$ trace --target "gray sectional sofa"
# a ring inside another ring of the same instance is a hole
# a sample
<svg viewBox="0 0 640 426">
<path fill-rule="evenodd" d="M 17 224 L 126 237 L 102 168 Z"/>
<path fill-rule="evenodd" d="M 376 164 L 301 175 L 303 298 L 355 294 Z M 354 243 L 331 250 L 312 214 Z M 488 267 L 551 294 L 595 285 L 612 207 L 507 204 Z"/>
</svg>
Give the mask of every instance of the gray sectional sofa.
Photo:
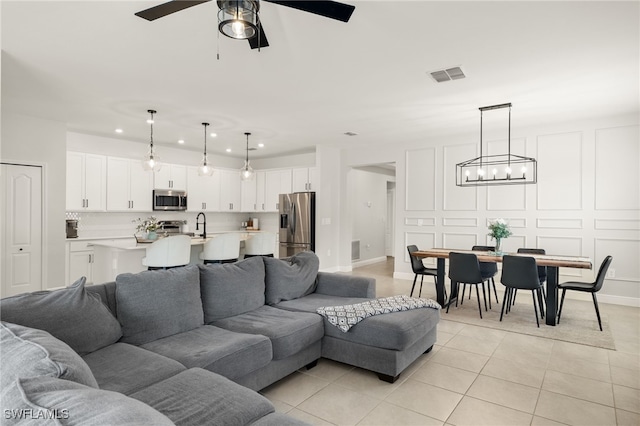
<svg viewBox="0 0 640 426">
<path fill-rule="evenodd" d="M 394 381 L 405 368 L 435 343 L 440 311 L 433 309 L 419 309 L 369 317 L 344 333 L 315 312 L 318 307 L 359 303 L 375 297 L 375 281 L 369 278 L 318 272 L 318 260 L 314 253 L 305 252 L 284 260 L 265 257 L 253 257 L 233 264 L 188 266 L 174 269 L 119 275 L 114 282 L 85 287 L 84 278 L 63 290 L 25 294 L 0 300 L 1 371 L 3 420 L 8 423 L 53 413 L 61 424 L 296 425 L 304 423 L 274 411 L 273 404 L 256 392 L 303 367 L 311 368 L 321 356 L 374 371 L 387 381 Z"/>
</svg>

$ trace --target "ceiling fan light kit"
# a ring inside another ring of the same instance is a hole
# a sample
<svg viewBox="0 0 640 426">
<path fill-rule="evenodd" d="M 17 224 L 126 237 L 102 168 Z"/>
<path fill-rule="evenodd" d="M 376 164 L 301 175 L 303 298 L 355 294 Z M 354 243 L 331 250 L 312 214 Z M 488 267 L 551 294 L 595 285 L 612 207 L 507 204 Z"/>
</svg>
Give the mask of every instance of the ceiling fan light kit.
<svg viewBox="0 0 640 426">
<path fill-rule="evenodd" d="M 220 9 L 218 13 L 219 27 L 219 31 L 226 36 L 235 39 L 249 39 L 255 37 L 258 33 L 258 20 L 259 2 L 251 0 L 218 0 L 217 2 Z"/>
<path fill-rule="evenodd" d="M 507 185 L 520 184 L 537 184 L 537 162 L 534 158 L 511 154 L 511 103 L 480 107 L 480 156 L 460 163 L 456 164 L 456 185 L 461 187 L 474 186 Z M 508 154 L 490 155 L 483 156 L 483 111 L 509 108 L 508 121 Z"/>
<path fill-rule="evenodd" d="M 142 161 L 142 166 L 144 170 L 148 171 L 152 171 L 156 172 L 160 170 L 161 166 L 160 160 L 158 156 L 154 153 L 153 133 L 154 115 L 157 111 L 150 109 L 147 111 L 150 115 L 150 119 L 146 122 L 150 124 L 150 142 L 148 154 L 144 158 Z"/>
</svg>

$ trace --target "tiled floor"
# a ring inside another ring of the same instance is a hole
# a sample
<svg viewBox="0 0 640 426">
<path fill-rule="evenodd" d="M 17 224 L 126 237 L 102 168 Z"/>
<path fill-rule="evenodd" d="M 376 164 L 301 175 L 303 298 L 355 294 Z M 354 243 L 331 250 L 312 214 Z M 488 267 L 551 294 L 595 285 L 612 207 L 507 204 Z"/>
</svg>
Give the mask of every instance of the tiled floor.
<svg viewBox="0 0 640 426">
<path fill-rule="evenodd" d="M 439 325 L 438 340 L 432 352 L 421 357 L 402 374 L 395 384 L 381 382 L 374 373 L 324 359 L 313 369 L 300 371 L 263 390 L 263 394 L 273 402 L 277 410 L 313 424 L 322 425 L 633 425 L 640 425 L 640 309 L 601 303 L 601 311 L 607 315 L 615 340 L 617 351 L 608 350 L 448 321 L 445 313 Z M 353 270 L 353 274 L 371 276 L 377 278 L 377 289 L 379 297 L 409 293 L 411 281 L 392 279 L 393 264 L 389 261 Z M 592 303 L 568 300 L 564 309 L 593 309 Z M 426 279 L 422 297 L 436 298 L 433 283 Z"/>
</svg>

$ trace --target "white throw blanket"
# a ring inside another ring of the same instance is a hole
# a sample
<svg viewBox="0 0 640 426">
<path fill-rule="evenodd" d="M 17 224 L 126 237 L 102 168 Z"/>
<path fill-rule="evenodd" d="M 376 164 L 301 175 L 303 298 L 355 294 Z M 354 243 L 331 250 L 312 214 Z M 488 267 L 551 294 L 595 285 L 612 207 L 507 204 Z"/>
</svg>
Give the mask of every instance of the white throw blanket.
<svg viewBox="0 0 640 426">
<path fill-rule="evenodd" d="M 367 317 L 388 313 L 404 311 L 421 308 L 441 309 L 441 307 L 436 301 L 429 299 L 414 298 L 404 295 L 374 299 L 361 303 L 349 305 L 321 307 L 317 309 L 317 313 L 326 318 L 333 325 L 339 328 L 341 331 L 346 332 L 352 327 Z"/>
</svg>

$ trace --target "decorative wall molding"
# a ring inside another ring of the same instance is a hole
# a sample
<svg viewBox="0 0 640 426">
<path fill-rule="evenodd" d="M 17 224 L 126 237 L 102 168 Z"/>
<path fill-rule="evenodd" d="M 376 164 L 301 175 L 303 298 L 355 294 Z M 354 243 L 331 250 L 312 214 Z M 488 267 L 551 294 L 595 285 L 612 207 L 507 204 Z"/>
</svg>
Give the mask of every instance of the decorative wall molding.
<svg viewBox="0 0 640 426">
<path fill-rule="evenodd" d="M 436 224 L 436 219 L 432 217 L 427 217 L 429 218 L 405 218 L 405 226 L 435 226 Z"/>
<path fill-rule="evenodd" d="M 460 162 L 464 161 L 477 155 L 477 144 L 465 144 L 463 145 L 455 145 L 443 147 L 444 176 L 443 177 L 443 210 L 448 211 L 476 211 L 478 208 L 478 189 L 470 187 L 462 188 L 456 186 L 456 172 L 455 165 Z"/>
<path fill-rule="evenodd" d="M 628 219 L 594 219 L 594 229 L 599 230 L 640 230 L 640 220 Z"/>
<path fill-rule="evenodd" d="M 537 228 L 549 228 L 572 229 L 582 229 L 583 227 L 582 219 L 550 219 L 546 218 L 544 219 L 537 219 Z"/>
<path fill-rule="evenodd" d="M 405 154 L 406 168 L 405 211 L 434 211 L 436 208 L 436 149 L 432 147 L 415 150 L 407 150 Z"/>
<path fill-rule="evenodd" d="M 442 219 L 443 226 L 448 226 L 469 227 L 478 227 L 478 218 L 456 218 L 446 217 Z"/>
<path fill-rule="evenodd" d="M 594 238 L 594 251 L 595 255 L 594 264 L 594 269 L 597 271 L 603 259 L 608 255 L 613 256 L 613 260 L 609 268 L 608 277 L 617 281 L 624 281 L 637 283 L 640 282 L 640 265 L 638 261 L 640 258 L 640 239 L 634 238 Z"/>
<path fill-rule="evenodd" d="M 582 189 L 583 177 L 582 132 L 572 132 L 537 136 L 538 182 L 536 186 L 537 192 L 537 209 L 542 210 L 582 210 Z"/>
</svg>

